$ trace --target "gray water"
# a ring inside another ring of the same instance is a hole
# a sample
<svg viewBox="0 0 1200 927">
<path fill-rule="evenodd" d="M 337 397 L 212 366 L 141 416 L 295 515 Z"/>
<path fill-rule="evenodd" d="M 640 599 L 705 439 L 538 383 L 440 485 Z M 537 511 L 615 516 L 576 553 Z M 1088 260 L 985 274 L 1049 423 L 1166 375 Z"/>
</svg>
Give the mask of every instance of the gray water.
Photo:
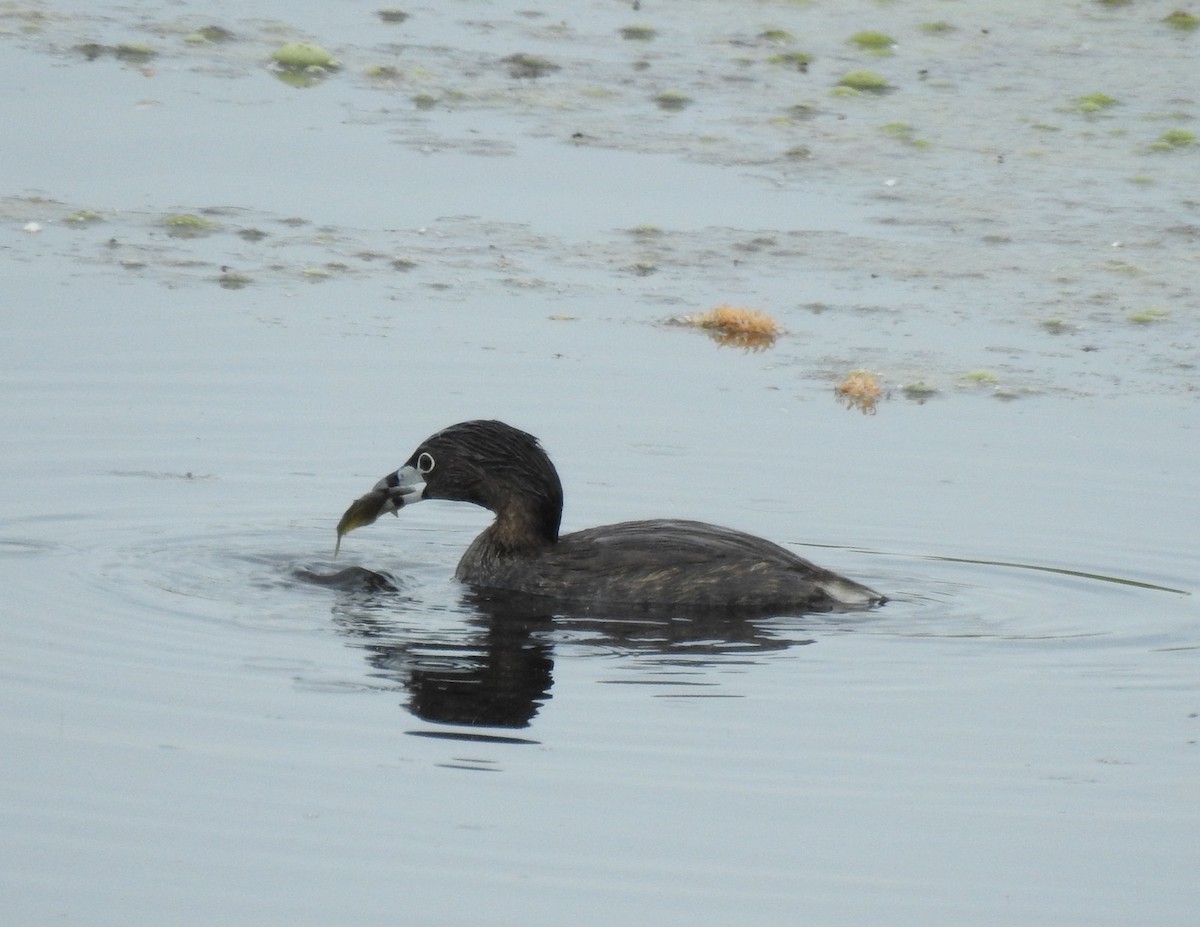
<svg viewBox="0 0 1200 927">
<path fill-rule="evenodd" d="M 1199 899 L 1198 473 L 1195 147 L 1150 151 L 1165 128 L 1195 128 L 1195 41 L 1161 23 L 1171 5 L 910 4 L 645 4 L 583 3 L 564 10 L 481 2 L 411 7 L 407 23 L 384 25 L 369 4 L 232 4 L 6 5 L 0 23 L 7 129 L 0 168 L 0 435 L 0 717 L 3 763 L 0 919 L 6 924 L 224 923 L 665 924 L 1191 924 Z M 344 508 L 437 428 L 472 417 L 499 417 L 540 436 L 564 477 L 567 529 L 647 516 L 702 518 L 764 535 L 891 596 L 876 612 L 718 624 L 491 614 L 451 579 L 459 554 L 488 520 L 480 509 L 430 502 L 348 536 L 333 561 L 334 525 Z M 787 330 L 772 349 L 741 353 L 667 321 L 726 301 L 768 310 Z M 307 89 L 284 85 L 264 65 L 272 49 L 295 37 L 321 42 L 346 66 Z M 878 372 L 888 393 L 871 416 L 838 403 L 832 385 L 857 367 Z M 837 75 L 858 66 L 885 72 L 897 90 L 877 99 L 830 96 Z M 805 75 L 770 64 L 766 28 L 787 29 L 816 58 Z M 297 578 L 352 565 L 385 574 L 394 589 L 333 589 Z M 151 61 L 87 60 L 73 45 L 145 41 L 160 53 Z M 511 78 L 498 59 L 518 51 L 545 55 L 563 68 L 534 81 Z M 845 44 L 860 29 L 883 29 L 900 40 L 892 57 L 868 57 Z M 207 235 L 179 238 L 162 220 L 180 212 L 212 220 Z M 1072 99 L 1105 90 L 1122 103 L 1095 116 L 1075 111 Z M 236 40 L 206 47 L 184 37 L 210 23 L 230 28 Z M 678 114 L 652 104 L 661 89 L 684 90 L 697 102 Z M 625 42 L 616 30 L 637 21 L 658 28 L 652 43 Z M 878 128 L 901 120 L 931 145 L 910 146 Z M 787 107 L 807 100 L 818 114 L 784 121 Z M 958 29 L 932 36 L 918 24 L 945 19 Z M 385 82 L 364 75 L 381 62 L 400 70 Z"/>
</svg>

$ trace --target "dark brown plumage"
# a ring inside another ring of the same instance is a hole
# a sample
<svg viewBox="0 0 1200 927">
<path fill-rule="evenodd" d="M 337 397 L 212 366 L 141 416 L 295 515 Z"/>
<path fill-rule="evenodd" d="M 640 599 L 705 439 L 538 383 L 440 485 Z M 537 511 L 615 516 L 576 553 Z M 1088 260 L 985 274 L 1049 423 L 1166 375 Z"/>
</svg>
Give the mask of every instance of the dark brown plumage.
<svg viewBox="0 0 1200 927">
<path fill-rule="evenodd" d="M 860 608 L 881 604 L 886 599 L 871 589 L 819 567 L 776 544 L 742 532 L 697 521 L 659 520 L 626 522 L 559 535 L 563 495 L 558 473 L 535 437 L 497 421 L 470 421 L 451 426 L 427 438 L 402 467 L 379 482 L 375 490 L 392 493 L 394 509 L 424 498 L 472 502 L 495 512 L 496 520 L 471 544 L 458 565 L 456 577 L 474 587 L 535 595 L 583 611 L 630 609 L 721 611 L 749 616 Z"/>
</svg>

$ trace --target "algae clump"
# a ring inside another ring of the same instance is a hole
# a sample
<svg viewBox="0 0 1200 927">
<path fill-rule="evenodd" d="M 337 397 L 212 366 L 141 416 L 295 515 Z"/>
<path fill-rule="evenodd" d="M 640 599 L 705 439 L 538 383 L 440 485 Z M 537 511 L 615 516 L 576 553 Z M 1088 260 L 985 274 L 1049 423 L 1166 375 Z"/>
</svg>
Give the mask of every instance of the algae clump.
<svg viewBox="0 0 1200 927">
<path fill-rule="evenodd" d="M 1187 130 L 1181 129 L 1172 129 L 1163 133 L 1158 140 L 1149 146 L 1151 151 L 1168 151 L 1190 146 L 1196 143 L 1197 138 L 1195 134 Z"/>
<path fill-rule="evenodd" d="M 623 39 L 634 41 L 649 41 L 654 39 L 657 35 L 657 31 L 651 26 L 644 24 L 634 24 L 620 28 L 619 32 Z"/>
<path fill-rule="evenodd" d="M 1097 92 L 1076 98 L 1076 102 L 1078 111 L 1087 113 L 1102 111 L 1118 104 L 1118 100 L 1106 94 Z"/>
<path fill-rule="evenodd" d="M 1173 28 L 1185 31 L 1191 31 L 1200 27 L 1200 18 L 1183 10 L 1177 10 L 1165 17 L 1162 21 Z"/>
<path fill-rule="evenodd" d="M 200 237 L 208 234 L 217 228 L 217 223 L 212 220 L 191 213 L 171 214 L 163 219 L 163 223 L 171 237 L 182 238 Z"/>
<path fill-rule="evenodd" d="M 659 94 L 655 97 L 656 104 L 662 109 L 668 111 L 678 111 L 687 107 L 693 101 L 684 94 L 676 91 L 666 91 Z"/>
<path fill-rule="evenodd" d="M 860 49 L 878 54 L 890 54 L 892 47 L 897 43 L 885 33 L 877 31 L 864 31 L 855 34 L 847 41 Z"/>
<path fill-rule="evenodd" d="M 233 32 L 220 26 L 210 25 L 199 29 L 185 37 L 185 41 L 194 44 L 213 44 L 231 41 L 234 37 Z"/>
<path fill-rule="evenodd" d="M 1151 307 L 1136 313 L 1131 314 L 1128 318 L 1131 323 L 1139 325 L 1150 325 L 1163 321 L 1168 317 L 1168 313 L 1161 308 Z"/>
<path fill-rule="evenodd" d="M 291 70 L 301 71 L 313 68 L 318 68 L 326 70 L 336 70 L 342 65 L 325 49 L 317 45 L 309 43 L 289 43 L 277 50 L 272 56 L 272 60 L 281 67 Z"/>
<path fill-rule="evenodd" d="M 804 52 L 794 51 L 790 51 L 773 55 L 768 58 L 769 63 L 786 67 L 792 67 L 801 72 L 807 71 L 808 66 L 813 60 L 813 56 Z"/>
<path fill-rule="evenodd" d="M 560 66 L 546 59 L 523 53 L 518 53 L 503 58 L 502 61 L 508 68 L 511 77 L 518 79 L 536 79 L 550 72 L 559 70 Z"/>
<path fill-rule="evenodd" d="M 886 79 L 881 75 L 875 72 L 867 70 L 857 70 L 845 74 L 838 82 L 838 86 L 865 93 L 883 93 L 891 88 Z"/>
<path fill-rule="evenodd" d="M 158 54 L 149 46 L 143 43 L 120 43 L 113 48 L 114 56 L 122 60 L 136 62 L 142 62 L 154 57 Z"/>
</svg>

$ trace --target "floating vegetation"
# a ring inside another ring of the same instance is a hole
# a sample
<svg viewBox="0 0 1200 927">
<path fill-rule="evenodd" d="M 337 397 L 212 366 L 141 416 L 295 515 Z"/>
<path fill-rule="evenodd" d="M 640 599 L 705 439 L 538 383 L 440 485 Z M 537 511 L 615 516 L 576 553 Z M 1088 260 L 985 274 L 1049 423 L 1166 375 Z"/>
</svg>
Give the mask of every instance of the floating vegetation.
<svg viewBox="0 0 1200 927">
<path fill-rule="evenodd" d="M 244 288 L 253 282 L 252 278 L 243 274 L 226 270 L 224 270 L 218 278 L 218 283 L 222 288 L 234 290 Z"/>
<path fill-rule="evenodd" d="M 748 350 L 763 350 L 773 345 L 781 331 L 777 322 L 770 316 L 759 310 L 723 304 L 703 313 L 680 317 L 671 321 L 677 324 L 704 329 L 719 345 L 739 347 Z"/>
<path fill-rule="evenodd" d="M 1169 314 L 1166 310 L 1155 307 L 1150 307 L 1128 316 L 1128 319 L 1131 323 L 1139 325 L 1149 325 L 1161 322 L 1167 319 Z"/>
<path fill-rule="evenodd" d="M 790 51 L 772 55 L 767 59 L 769 63 L 781 66 L 793 68 L 800 72 L 807 72 L 808 67 L 814 59 L 812 55 L 803 52 L 795 51 Z"/>
<path fill-rule="evenodd" d="M 111 55 L 121 60 L 133 63 L 142 63 L 156 56 L 157 52 L 149 46 L 143 43 L 123 43 L 113 46 L 96 43 L 83 43 L 73 47 L 75 51 L 84 55 L 87 60 L 94 60 L 104 55 Z"/>
<path fill-rule="evenodd" d="M 979 369 L 963 374 L 962 379 L 974 385 L 995 385 L 998 381 L 998 377 L 991 371 L 984 369 Z"/>
<path fill-rule="evenodd" d="M 412 259 L 399 257 L 394 259 L 390 262 L 390 266 L 397 271 L 407 272 L 419 266 L 418 262 Z"/>
<path fill-rule="evenodd" d="M 902 391 L 906 398 L 919 403 L 923 403 L 937 394 L 938 390 L 922 381 L 918 381 L 904 386 Z"/>
<path fill-rule="evenodd" d="M 911 125 L 901 122 L 894 122 L 880 126 L 880 131 L 892 138 L 919 148 L 928 148 L 932 145 L 928 140 L 917 138 Z"/>
<path fill-rule="evenodd" d="M 517 53 L 501 59 L 503 64 L 507 66 L 510 76 L 517 79 L 534 79 L 539 78 L 550 72 L 560 70 L 560 66 L 546 59 L 523 53 Z"/>
<path fill-rule="evenodd" d="M 335 70 L 341 67 L 340 63 L 326 50 L 320 46 L 309 43 L 290 43 L 283 46 L 272 55 L 272 59 L 279 67 L 294 71 L 308 71 L 312 69 L 319 69 L 323 71 Z"/>
<path fill-rule="evenodd" d="M 629 233 L 639 238 L 655 238 L 660 237 L 665 233 L 659 226 L 651 224 L 643 224 L 628 229 Z"/>
<path fill-rule="evenodd" d="M 418 109 L 423 110 L 433 109 L 438 104 L 438 98 L 432 95 L 425 93 L 421 93 L 412 98 L 414 106 Z"/>
<path fill-rule="evenodd" d="M 409 14 L 403 10 L 396 8 L 387 8 L 376 11 L 376 14 L 381 21 L 391 24 L 397 24 L 405 22 L 409 18 Z"/>
<path fill-rule="evenodd" d="M 657 37 L 657 30 L 650 26 L 645 24 L 633 24 L 619 29 L 619 33 L 624 39 L 632 41 L 650 41 Z"/>
<path fill-rule="evenodd" d="M 90 210 L 84 209 L 75 212 L 65 217 L 64 221 L 68 224 L 78 227 L 102 221 L 103 217 L 100 213 Z"/>
<path fill-rule="evenodd" d="M 217 228 L 218 224 L 210 219 L 190 213 L 183 213 L 169 215 L 163 219 L 163 224 L 167 229 L 170 236 L 176 238 L 198 238 L 209 234 Z"/>
<path fill-rule="evenodd" d="M 273 72 L 280 81 L 295 88 L 306 88 L 318 84 L 331 72 L 341 68 L 341 64 L 325 48 L 309 43 L 288 43 L 272 54 Z"/>
<path fill-rule="evenodd" d="M 122 43 L 113 47 L 112 51 L 115 57 L 122 60 L 137 63 L 147 61 L 157 55 L 153 48 L 143 43 Z"/>
<path fill-rule="evenodd" d="M 923 32 L 930 35 L 944 35 L 956 31 L 956 27 L 950 23 L 945 21 L 935 21 L 921 24 L 919 28 Z"/>
<path fill-rule="evenodd" d="M 625 270 L 637 276 L 650 276 L 658 271 L 658 267 L 655 263 L 647 261 L 639 261 L 625 267 Z"/>
<path fill-rule="evenodd" d="M 397 80 L 401 75 L 400 70 L 392 65 L 374 65 L 367 69 L 366 76 L 372 80 L 387 81 Z"/>
<path fill-rule="evenodd" d="M 791 147 L 784 152 L 784 157 L 794 160 L 805 160 L 812 157 L 812 150 L 807 146 L 801 145 Z"/>
<path fill-rule="evenodd" d="M 659 108 L 668 111 L 679 111 L 685 108 L 692 103 L 691 98 L 680 92 L 674 91 L 665 91 L 655 96 L 655 101 Z"/>
<path fill-rule="evenodd" d="M 73 46 L 73 50 L 79 52 L 88 60 L 94 60 L 102 55 L 111 52 L 111 47 L 96 43 L 81 43 Z"/>
<path fill-rule="evenodd" d="M 836 396 L 850 408 L 856 408 L 866 414 L 874 414 L 878 402 L 883 395 L 878 375 L 862 370 L 856 370 L 849 373 L 835 388 Z"/>
<path fill-rule="evenodd" d="M 1183 129 L 1172 129 L 1163 133 L 1158 140 L 1149 146 L 1150 151 L 1169 151 L 1190 146 L 1196 143 L 1197 137 L 1194 133 Z"/>
<path fill-rule="evenodd" d="M 883 93 L 892 89 L 885 78 L 878 73 L 868 70 L 855 70 L 844 75 L 838 82 L 838 87 L 845 88 L 861 93 Z"/>
<path fill-rule="evenodd" d="M 758 38 L 764 41 L 782 43 L 790 42 L 794 40 L 793 34 L 785 30 L 776 28 L 770 28 L 760 33 Z"/>
<path fill-rule="evenodd" d="M 231 41 L 235 37 L 233 32 L 220 26 L 210 25 L 199 29 L 185 37 L 185 41 L 195 44 L 208 43 L 216 44 Z"/>
<path fill-rule="evenodd" d="M 1059 318 L 1053 318 L 1042 321 L 1041 327 L 1051 335 L 1061 335 L 1073 331 L 1073 327 L 1063 320 Z"/>
<path fill-rule="evenodd" d="M 1118 100 L 1104 93 L 1093 93 L 1088 95 L 1076 98 L 1076 108 L 1079 112 L 1088 113 L 1092 113 L 1102 111 L 1112 107 L 1118 104 Z"/>
<path fill-rule="evenodd" d="M 889 54 L 896 43 L 892 38 L 883 32 L 875 31 L 863 31 L 851 36 L 847 43 L 854 45 L 860 49 L 871 53 L 884 55 Z"/>
<path fill-rule="evenodd" d="M 258 242 L 268 237 L 268 233 L 256 228 L 243 228 L 238 231 L 237 235 L 247 241 L 252 242 Z"/>
<path fill-rule="evenodd" d="M 1170 27 L 1184 31 L 1191 31 L 1200 27 L 1200 18 L 1192 14 L 1182 10 L 1177 10 L 1166 16 L 1162 21 Z"/>
</svg>

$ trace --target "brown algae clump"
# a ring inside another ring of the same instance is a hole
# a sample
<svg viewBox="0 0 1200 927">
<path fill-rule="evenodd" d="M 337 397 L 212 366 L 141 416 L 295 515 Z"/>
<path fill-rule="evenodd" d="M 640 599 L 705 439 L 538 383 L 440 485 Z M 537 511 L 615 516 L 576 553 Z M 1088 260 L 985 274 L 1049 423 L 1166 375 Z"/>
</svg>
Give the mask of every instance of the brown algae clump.
<svg viewBox="0 0 1200 927">
<path fill-rule="evenodd" d="M 235 37 L 232 31 L 218 25 L 209 25 L 201 28 L 186 36 L 184 40 L 191 44 L 216 44 L 231 41 Z"/>
<path fill-rule="evenodd" d="M 703 329 L 721 345 L 729 345 L 751 350 L 761 350 L 772 346 L 781 332 L 780 326 L 772 317 L 759 310 L 722 304 L 706 312 L 677 319 L 676 323 Z"/>
<path fill-rule="evenodd" d="M 938 390 L 934 387 L 922 381 L 918 381 L 907 385 L 902 390 L 905 397 L 912 401 L 922 404 L 937 395 Z"/>
<path fill-rule="evenodd" d="M 862 93 L 884 93 L 892 88 L 883 76 L 875 72 L 867 70 L 855 70 L 844 75 L 838 82 L 838 86 Z"/>
<path fill-rule="evenodd" d="M 856 370 L 849 373 L 835 388 L 836 395 L 851 408 L 857 408 L 865 414 L 873 414 L 883 393 L 878 375 L 862 370 Z"/>
<path fill-rule="evenodd" d="M 632 41 L 650 41 L 657 37 L 657 31 L 651 26 L 644 24 L 633 24 L 620 28 L 619 33 L 624 39 Z"/>
<path fill-rule="evenodd" d="M 503 64 L 507 66 L 510 76 L 519 79 L 534 79 L 539 78 L 550 72 L 560 70 L 560 66 L 546 59 L 523 53 L 517 53 L 501 59 Z"/>
<path fill-rule="evenodd" d="M 232 290 L 241 289 L 253 283 L 253 279 L 247 275 L 228 270 L 224 270 L 217 279 L 218 284 L 223 288 Z"/>
<path fill-rule="evenodd" d="M 382 22 L 393 24 L 403 23 L 410 17 L 406 11 L 396 8 L 379 9 L 376 14 Z"/>
<path fill-rule="evenodd" d="M 684 94 L 676 91 L 665 91 L 655 96 L 655 101 L 659 108 L 668 111 L 679 111 L 691 104 L 692 100 Z"/>
</svg>

